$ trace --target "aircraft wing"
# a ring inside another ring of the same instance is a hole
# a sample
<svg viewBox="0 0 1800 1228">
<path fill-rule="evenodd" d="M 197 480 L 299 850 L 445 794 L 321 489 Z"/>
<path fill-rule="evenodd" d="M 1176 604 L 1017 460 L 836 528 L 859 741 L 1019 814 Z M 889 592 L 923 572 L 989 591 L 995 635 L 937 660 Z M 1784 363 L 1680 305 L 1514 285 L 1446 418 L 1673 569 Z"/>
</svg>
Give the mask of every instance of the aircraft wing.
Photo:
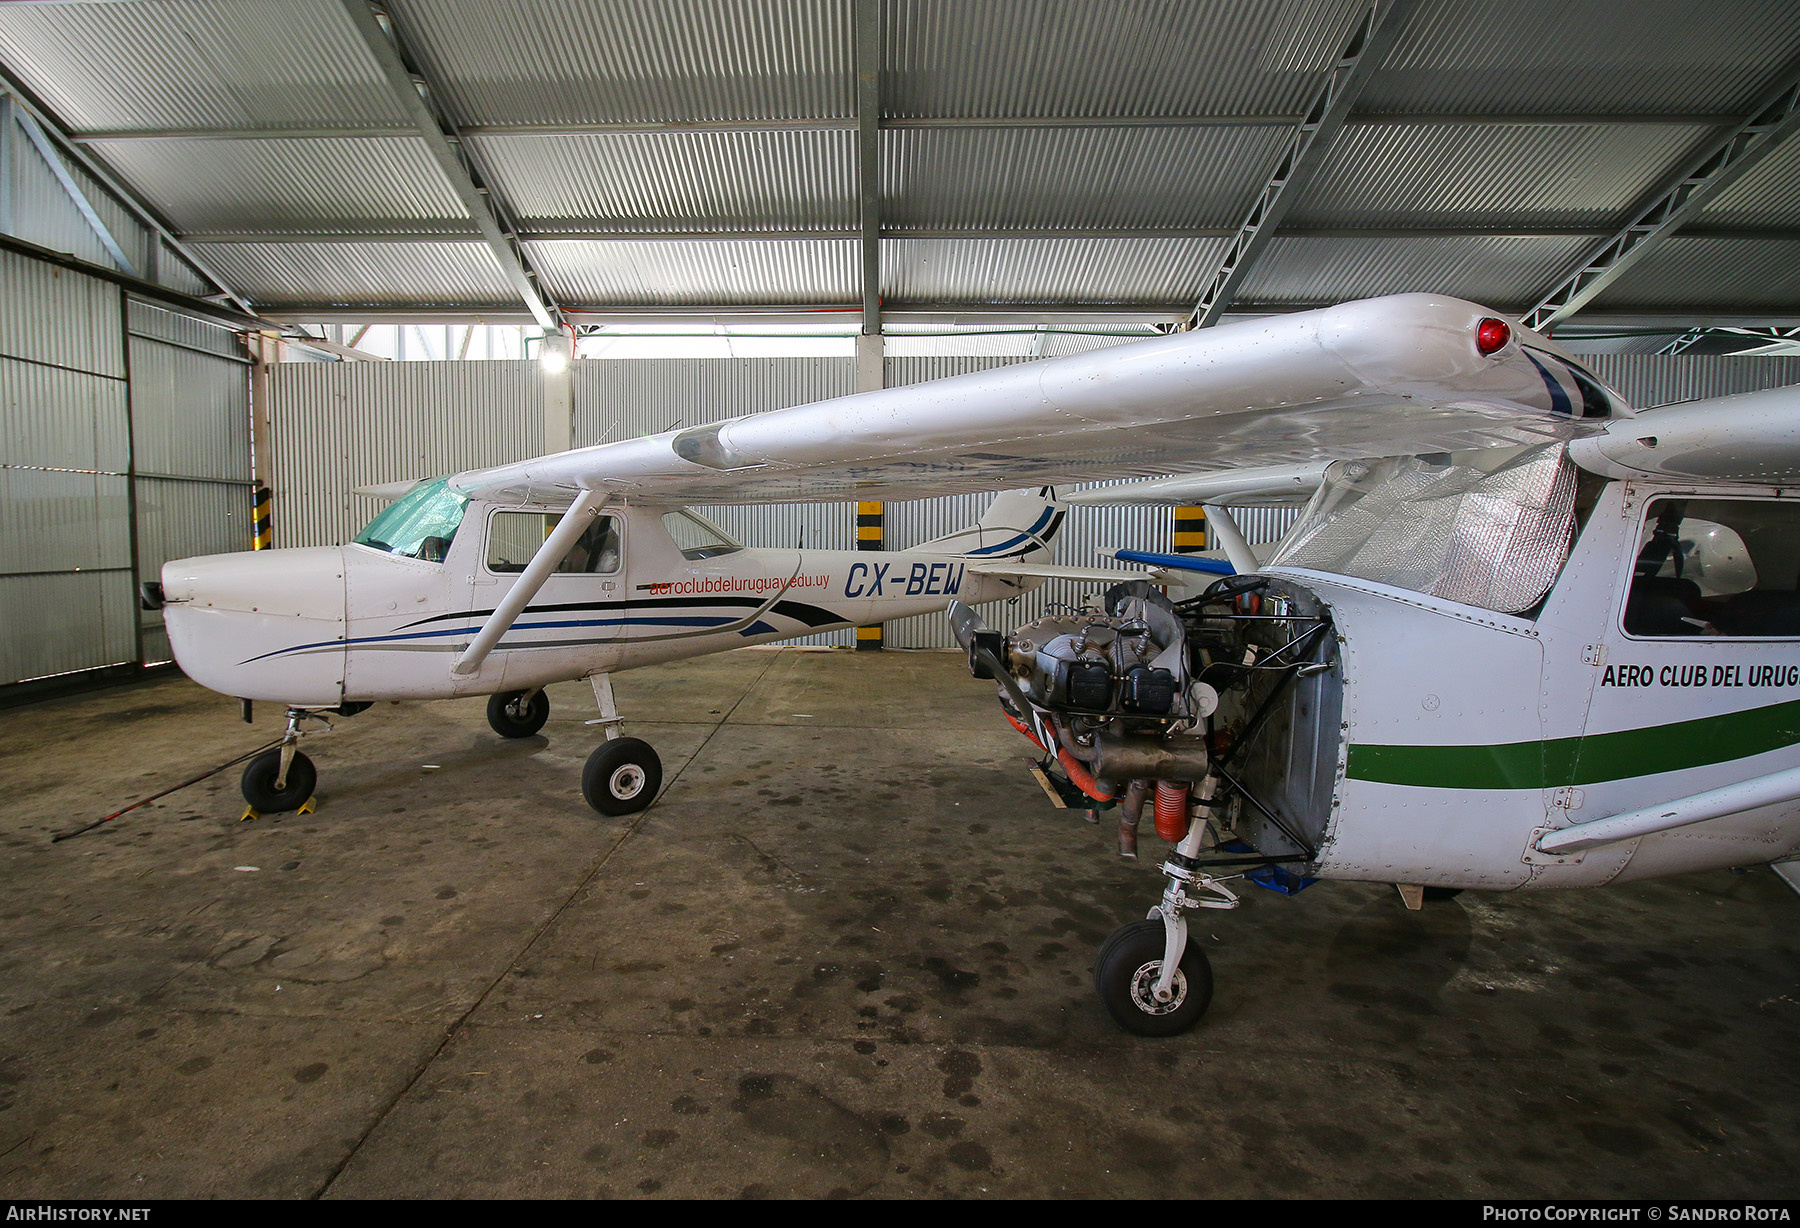
<svg viewBox="0 0 1800 1228">
<path fill-rule="evenodd" d="M 1070 504 L 1090 506 L 1163 506 L 1287 504 L 1306 501 L 1320 485 L 1329 460 L 1303 463 L 1228 470 L 1152 480 L 1064 493 L 1061 500 Z"/>
<path fill-rule="evenodd" d="M 1187 332 L 1079 355 L 828 400 L 457 475 L 456 487 L 474 494 L 568 499 L 574 491 L 594 490 L 649 503 L 702 504 L 920 498 L 1044 484 L 1121 479 L 1366 456 L 1455 450 L 1583 437 L 1630 410 L 1548 340 L 1519 326 L 1490 357 L 1477 347 L 1477 329 L 1495 314 L 1473 303 L 1440 296 L 1402 295 Z"/>
</svg>

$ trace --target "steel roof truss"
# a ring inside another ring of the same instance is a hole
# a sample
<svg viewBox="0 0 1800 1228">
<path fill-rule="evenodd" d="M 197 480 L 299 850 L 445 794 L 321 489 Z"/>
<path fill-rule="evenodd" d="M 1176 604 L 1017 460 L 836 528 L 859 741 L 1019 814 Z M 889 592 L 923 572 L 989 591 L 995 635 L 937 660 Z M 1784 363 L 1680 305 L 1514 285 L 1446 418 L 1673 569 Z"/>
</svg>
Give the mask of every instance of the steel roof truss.
<svg viewBox="0 0 1800 1228">
<path fill-rule="evenodd" d="M 547 330 L 561 326 L 557 310 L 542 291 L 513 230 L 504 222 L 504 209 L 486 183 L 454 123 L 436 102 L 434 93 L 391 15 L 381 5 L 363 0 L 342 0 L 344 9 L 400 105 L 408 113 L 446 179 L 491 250 L 503 274 L 539 324 Z"/>
<path fill-rule="evenodd" d="M 1332 141 L 1342 129 L 1373 70 L 1383 62 L 1415 0 L 1370 0 L 1303 118 L 1290 135 L 1278 161 L 1243 222 L 1239 226 L 1185 326 L 1189 328 L 1206 327 L 1218 322 L 1295 200 L 1321 164 Z"/>
<path fill-rule="evenodd" d="M 1686 166 L 1637 212 L 1631 221 L 1591 254 L 1580 268 L 1543 296 L 1523 320 L 1530 327 L 1543 330 L 1575 314 L 1642 260 L 1655 246 L 1696 216 L 1719 195 L 1800 128 L 1800 65 L 1791 66 L 1782 83 L 1772 89 L 1754 113 Z"/>
</svg>

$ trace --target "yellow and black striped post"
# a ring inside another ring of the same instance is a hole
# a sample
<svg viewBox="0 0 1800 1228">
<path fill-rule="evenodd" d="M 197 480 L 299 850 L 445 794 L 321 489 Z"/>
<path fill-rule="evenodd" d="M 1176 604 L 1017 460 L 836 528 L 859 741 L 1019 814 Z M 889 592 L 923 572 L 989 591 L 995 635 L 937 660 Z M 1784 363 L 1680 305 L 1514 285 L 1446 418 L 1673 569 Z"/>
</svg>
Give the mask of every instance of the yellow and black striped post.
<svg viewBox="0 0 1800 1228">
<path fill-rule="evenodd" d="M 271 511 L 272 491 L 265 486 L 258 485 L 254 492 L 254 513 L 253 550 L 269 550 L 272 544 L 271 521 Z"/>
<path fill-rule="evenodd" d="M 884 539 L 883 503 L 875 501 L 862 501 L 857 503 L 856 526 L 856 548 L 860 551 L 878 551 L 883 549 Z M 857 650 L 881 650 L 884 645 L 884 635 L 883 624 L 877 624 L 857 627 Z"/>
<path fill-rule="evenodd" d="M 1177 507 L 1174 512 L 1173 543 L 1173 552 L 1178 554 L 1202 552 L 1207 548 L 1207 526 L 1204 508 L 1199 506 Z"/>
</svg>

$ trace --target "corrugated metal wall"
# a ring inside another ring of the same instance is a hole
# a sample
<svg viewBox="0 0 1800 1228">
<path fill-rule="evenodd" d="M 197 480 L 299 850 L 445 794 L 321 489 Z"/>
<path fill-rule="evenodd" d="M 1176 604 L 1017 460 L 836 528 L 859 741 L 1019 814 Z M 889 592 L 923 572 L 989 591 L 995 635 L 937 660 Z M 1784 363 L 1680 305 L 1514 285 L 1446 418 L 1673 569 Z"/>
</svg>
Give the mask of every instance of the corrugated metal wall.
<svg viewBox="0 0 1800 1228">
<path fill-rule="evenodd" d="M 285 364 L 274 373 L 277 545 L 319 544 L 346 540 L 380 507 L 376 501 L 348 493 L 356 485 L 395 481 L 534 455 L 541 440 L 541 376 L 530 362 Z M 854 361 L 843 359 L 584 360 L 573 365 L 577 446 L 631 438 L 850 393 L 854 388 Z M 1800 359 L 1622 355 L 1591 358 L 1594 368 L 1636 403 L 1646 405 L 1800 382 Z M 749 545 L 789 546 L 802 539 L 815 548 L 848 549 L 853 541 L 853 504 L 721 507 L 707 513 Z M 1103 566 L 1100 548 L 1125 546 L 1161 550 L 1171 545 L 1172 513 L 1168 508 L 1074 508 L 1058 541 L 1057 563 Z M 984 496 L 889 504 L 886 519 L 888 547 L 902 550 L 949 532 L 978 518 Z M 1017 357 L 891 357 L 885 364 L 888 386 L 901 386 L 1025 360 Z M 1038 616 L 1057 603 L 1080 604 L 1099 586 L 1053 581 L 992 615 L 1009 627 Z M 886 642 L 894 647 L 948 647 L 954 645 L 942 614 L 891 623 Z M 1297 508 L 1240 509 L 1239 524 L 1251 542 L 1275 540 L 1288 528 Z M 839 632 L 808 641 L 849 644 L 850 632 Z"/>
<path fill-rule="evenodd" d="M 253 494 L 249 433 L 248 358 L 240 336 L 233 331 L 141 301 L 128 302 L 130 394 L 138 579 L 155 580 L 168 559 L 248 549 L 251 543 Z M 140 611 L 144 663 L 171 659 L 160 611 Z"/>
<path fill-rule="evenodd" d="M 577 446 L 617 441 L 710 422 L 744 413 L 760 412 L 849 394 L 855 390 L 855 361 L 850 358 L 784 358 L 780 359 L 584 360 L 573 364 L 576 414 L 574 436 Z M 747 545 L 789 547 L 804 541 L 808 548 L 843 550 L 854 548 L 854 512 L 851 504 L 729 505 L 704 509 L 704 514 Z M 804 638 L 800 643 L 846 645 L 855 643 L 853 629 Z"/>
<path fill-rule="evenodd" d="M 282 363 L 271 369 L 273 541 L 277 548 L 346 542 L 385 505 L 384 501 L 351 493 L 355 487 L 416 479 L 529 458 L 543 451 L 543 395 L 541 367 L 534 361 L 485 361 L 477 362 L 404 362 Z"/>
<path fill-rule="evenodd" d="M 6 509 L 0 544 L 0 684 L 133 661 L 138 656 L 131 564 L 129 413 L 119 291 L 104 282 L 6 252 L 0 256 L 0 449 L 0 505 Z"/>
<path fill-rule="evenodd" d="M 1581 356 L 1586 364 L 1600 377 L 1624 395 L 1632 405 L 1643 408 L 1800 383 L 1800 358 L 1623 354 Z"/>
<path fill-rule="evenodd" d="M 246 360 L 236 333 L 133 300 L 110 283 L 19 254 L 0 252 L 0 565 L 0 685 L 168 658 L 159 615 L 137 610 L 135 581 L 155 578 L 166 559 L 248 546 L 249 460 Z"/>
</svg>

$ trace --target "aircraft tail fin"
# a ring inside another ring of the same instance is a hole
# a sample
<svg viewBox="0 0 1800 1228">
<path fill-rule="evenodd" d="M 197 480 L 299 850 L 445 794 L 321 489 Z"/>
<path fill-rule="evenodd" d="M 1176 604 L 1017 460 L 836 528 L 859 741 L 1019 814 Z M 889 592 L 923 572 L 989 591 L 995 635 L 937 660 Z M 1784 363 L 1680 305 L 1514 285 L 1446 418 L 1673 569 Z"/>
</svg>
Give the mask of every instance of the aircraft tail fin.
<svg viewBox="0 0 1800 1228">
<path fill-rule="evenodd" d="M 1067 514 L 1054 486 L 998 493 L 975 524 L 913 548 L 919 552 L 957 555 L 981 562 L 1046 562 L 1052 557 L 1054 540 Z"/>
</svg>

